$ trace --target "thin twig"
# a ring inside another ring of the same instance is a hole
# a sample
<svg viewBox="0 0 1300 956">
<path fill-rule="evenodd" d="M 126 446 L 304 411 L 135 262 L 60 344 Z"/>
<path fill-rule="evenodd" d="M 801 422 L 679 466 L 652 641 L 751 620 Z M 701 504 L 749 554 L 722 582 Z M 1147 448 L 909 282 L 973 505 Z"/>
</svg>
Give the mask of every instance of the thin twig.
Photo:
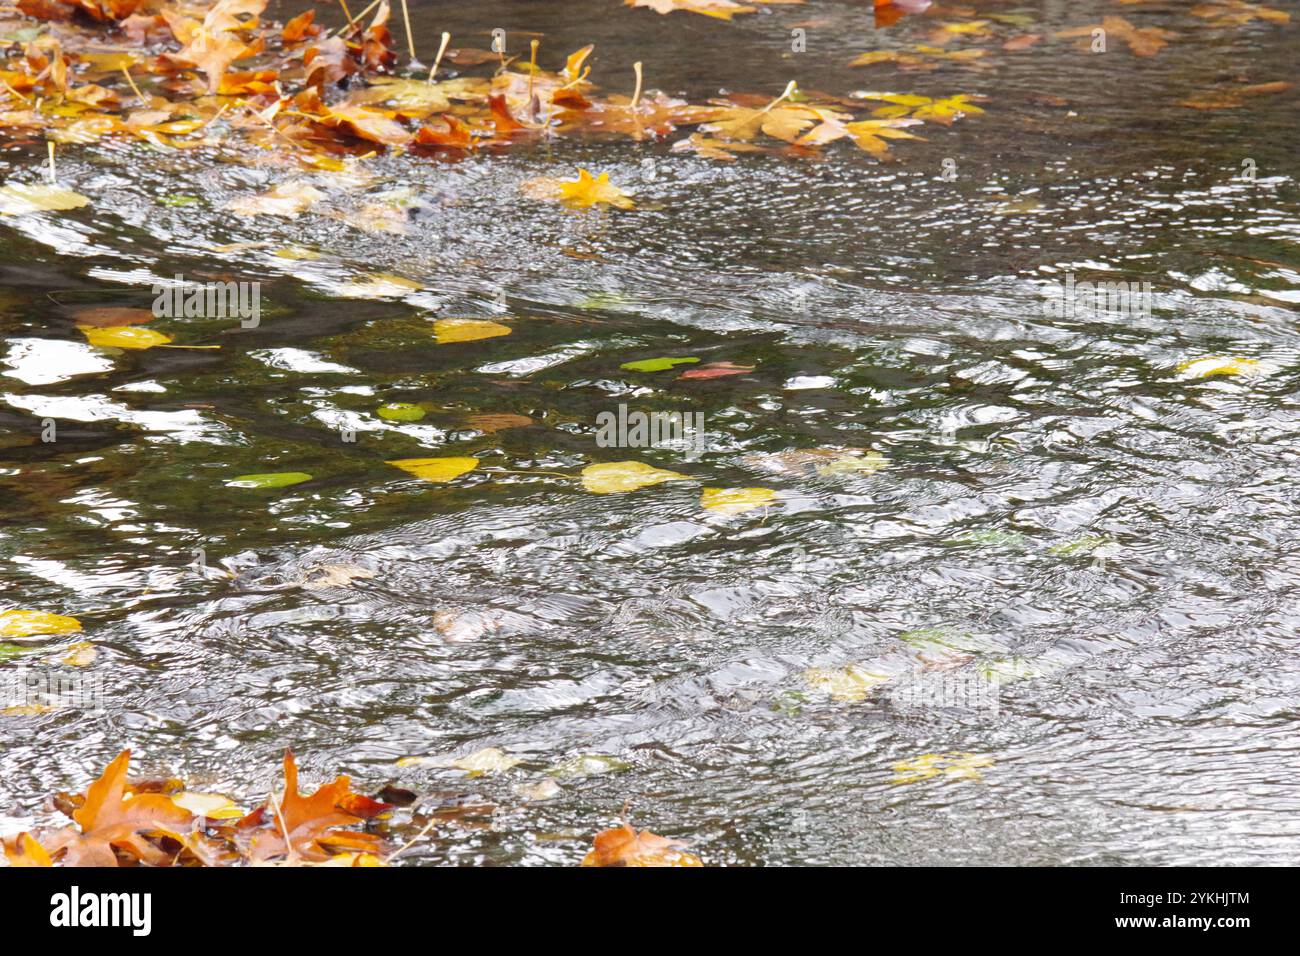
<svg viewBox="0 0 1300 956">
<path fill-rule="evenodd" d="M 443 56 L 448 46 L 451 36 L 449 32 L 444 31 L 441 35 L 441 43 L 428 77 L 428 82 L 432 83 Z"/>
</svg>

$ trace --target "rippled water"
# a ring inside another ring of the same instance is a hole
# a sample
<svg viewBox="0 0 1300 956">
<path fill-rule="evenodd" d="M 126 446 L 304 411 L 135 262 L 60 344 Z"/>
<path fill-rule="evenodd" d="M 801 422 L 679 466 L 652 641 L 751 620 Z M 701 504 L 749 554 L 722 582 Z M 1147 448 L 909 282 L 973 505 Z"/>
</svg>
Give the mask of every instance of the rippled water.
<svg viewBox="0 0 1300 956">
<path fill-rule="evenodd" d="M 790 78 L 808 90 L 987 94 L 986 111 L 895 146 L 898 163 L 881 165 L 843 142 L 815 156 L 746 156 L 720 164 L 651 144 L 563 139 L 456 162 L 400 156 L 367 160 L 368 177 L 316 176 L 328 201 L 292 223 L 229 217 L 222 203 L 286 179 L 285 169 L 118 145 L 63 149 L 59 177 L 94 206 L 0 221 L 0 542 L 1 604 L 76 615 L 94 644 L 108 712 L 0 717 L 0 829 L 29 825 L 49 791 L 80 787 L 124 745 L 142 768 L 254 800 L 274 784 L 279 750 L 291 744 L 313 779 L 348 771 L 366 791 L 396 781 L 449 821 L 407 855 L 412 862 L 574 862 L 629 797 L 638 824 L 688 839 L 708 863 L 1284 863 L 1300 849 L 1297 494 L 1297 99 L 1292 91 L 1213 113 L 1177 107 L 1178 100 L 1219 84 L 1281 80 L 1293 72 L 1296 24 L 1214 28 L 1176 3 L 978 4 L 1031 24 L 995 23 L 998 39 L 1088 24 L 1114 12 L 1180 33 L 1156 58 L 1083 54 L 1063 39 L 926 74 L 846 67 L 857 52 L 922 41 L 945 17 L 910 18 L 878 34 L 862 4 L 814 2 L 721 21 L 588 2 L 476 4 L 454 15 L 412 4 L 422 47 L 445 28 L 467 45 L 487 46 L 489 28 L 543 33 L 543 62 L 594 41 L 593 79 L 609 92 L 632 86 L 629 62 L 643 59 L 649 84 L 700 101 L 727 89 L 777 96 Z M 72 313 L 87 306 L 149 307 L 154 280 L 260 280 L 262 324 L 196 319 L 158 323 L 180 343 L 220 349 L 113 352 L 85 344 Z M 704 414 L 705 450 L 598 448 L 596 416 L 618 407 Z M 846 694 L 824 678 L 849 673 L 991 676 L 992 707 L 907 706 L 878 687 Z M 637 212 L 584 214 L 521 199 L 519 183 L 585 166 L 637 190 Z M 1067 275 L 1152 283 L 1153 314 L 1049 316 L 1041 292 Z M 623 495 L 592 495 L 571 477 L 589 463 L 631 458 L 690 477 Z M 395 766 L 401 756 L 467 754 L 488 746 L 523 759 L 510 771 L 469 780 L 458 770 Z M 782 466 L 776 452 L 832 447 L 876 450 L 890 465 L 873 473 Z M 751 374 L 698 382 L 619 366 L 661 354 L 757 366 Z M 400 187 L 413 209 L 406 235 L 369 234 L 339 218 Z M 423 483 L 385 464 L 388 459 L 473 454 L 482 467 L 446 486 Z M 730 517 L 700 508 L 701 486 L 774 488 L 778 505 Z M 510 336 L 437 345 L 429 321 L 440 315 L 505 320 Z M 582 756 L 602 755 L 548 801 L 516 792 Z M 1195 377 L 1179 366 L 1214 355 L 1255 360 L 1251 375 Z M 236 475 L 302 470 L 314 480 L 278 490 L 228 487 Z M 0 158 L 5 174 L 32 181 L 44 148 L 20 144 Z M 386 298 L 348 296 L 375 273 L 411 281 Z M 531 426 L 486 432 L 468 419 L 482 413 L 529 416 Z M 384 421 L 375 411 L 389 401 L 424 405 L 422 422 Z M 905 761 L 960 753 L 950 774 Z M 790 53 L 793 28 L 808 30 L 808 52 Z M 319 585 L 330 566 L 352 579 Z M 50 653 L 68 641 L 25 642 Z"/>
</svg>

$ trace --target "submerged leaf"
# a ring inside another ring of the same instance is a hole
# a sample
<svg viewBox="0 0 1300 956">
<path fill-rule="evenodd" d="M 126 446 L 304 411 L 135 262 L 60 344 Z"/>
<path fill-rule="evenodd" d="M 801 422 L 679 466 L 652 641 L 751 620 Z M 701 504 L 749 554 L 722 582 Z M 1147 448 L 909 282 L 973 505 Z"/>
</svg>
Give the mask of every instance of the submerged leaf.
<svg viewBox="0 0 1300 956">
<path fill-rule="evenodd" d="M 311 480 L 313 476 L 307 473 L 299 472 L 286 472 L 282 473 L 266 473 L 252 474 L 239 476 L 225 483 L 228 487 L 260 489 L 287 487 Z"/>
<path fill-rule="evenodd" d="M 979 781 L 983 779 L 978 770 L 993 766 L 993 757 L 961 752 L 925 754 L 893 764 L 895 776 L 888 781 L 892 784 L 906 784 L 942 776 L 950 779 Z"/>
<path fill-rule="evenodd" d="M 582 861 L 583 867 L 702 867 L 703 863 L 698 857 L 684 851 L 685 843 L 654 834 L 649 831 L 637 831 L 626 822 L 622 826 L 600 832 L 593 838 L 593 848 Z"/>
<path fill-rule="evenodd" d="M 450 344 L 508 335 L 513 331 L 510 327 L 493 321 L 467 318 L 447 318 L 434 321 L 434 334 L 438 344 Z"/>
<path fill-rule="evenodd" d="M 773 504 L 777 499 L 777 493 L 771 489 L 755 487 L 753 488 L 704 488 L 701 497 L 701 505 L 706 509 L 725 515 L 735 515 Z"/>
</svg>

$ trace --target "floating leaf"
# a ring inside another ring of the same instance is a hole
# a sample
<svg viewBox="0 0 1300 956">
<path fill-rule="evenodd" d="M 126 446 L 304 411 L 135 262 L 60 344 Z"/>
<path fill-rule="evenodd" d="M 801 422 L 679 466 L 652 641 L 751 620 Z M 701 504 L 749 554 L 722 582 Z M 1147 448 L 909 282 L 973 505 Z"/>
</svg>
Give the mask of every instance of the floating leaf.
<svg viewBox="0 0 1300 956">
<path fill-rule="evenodd" d="M 572 779 L 581 779 L 629 770 L 632 765 L 616 757 L 599 754 L 581 754 L 547 770 L 547 774 L 561 780 Z"/>
<path fill-rule="evenodd" d="M 907 784 L 942 776 L 951 779 L 981 781 L 980 769 L 994 766 L 992 757 L 961 752 L 923 754 L 915 758 L 894 763 L 892 767 L 896 775 L 889 780 L 890 784 Z"/>
<path fill-rule="evenodd" d="M 667 481 L 678 480 L 689 480 L 687 476 L 634 461 L 617 462 L 594 464 L 587 467 L 581 473 L 583 486 L 589 491 L 600 494 L 626 492 Z"/>
<path fill-rule="evenodd" d="M 855 452 L 850 451 L 832 459 L 815 465 L 816 473 L 824 477 L 829 477 L 859 474 L 870 475 L 888 466 L 890 460 L 876 451 Z"/>
<path fill-rule="evenodd" d="M 4 854 L 10 866 L 15 867 L 49 867 L 53 865 L 48 854 L 38 841 L 30 833 L 21 832 L 11 840 L 2 840 Z"/>
<path fill-rule="evenodd" d="M 1261 362 L 1253 359 L 1224 356 L 1213 356 L 1186 362 L 1179 365 L 1178 370 L 1184 378 L 1203 378 L 1218 376 L 1240 375 L 1246 377 L 1255 377 L 1265 370 Z"/>
<path fill-rule="evenodd" d="M 885 673 L 869 671 L 856 665 L 849 665 L 834 669 L 817 667 L 809 669 L 802 674 L 805 681 L 811 688 L 829 695 L 832 699 L 843 702 L 860 702 L 866 700 L 877 686 L 890 680 L 892 676 Z"/>
<path fill-rule="evenodd" d="M 52 185 L 42 184 L 10 183 L 0 188 L 0 215 L 22 215 L 36 212 L 68 210 L 83 207 L 90 204 L 90 199 L 76 192 Z"/>
<path fill-rule="evenodd" d="M 636 831 L 628 822 L 619 827 L 603 831 L 594 837 L 592 849 L 581 863 L 585 867 L 702 867 L 703 863 L 698 857 L 684 851 L 685 843 L 660 836 L 647 831 Z"/>
<path fill-rule="evenodd" d="M 386 420 L 411 422 L 423 419 L 427 413 L 420 405 L 408 403 L 389 403 L 378 407 L 377 412 L 378 416 Z"/>
<path fill-rule="evenodd" d="M 525 193 L 534 198 L 557 200 L 575 208 L 585 208 L 602 204 L 626 210 L 635 209 L 635 203 L 629 194 L 610 183 L 608 172 L 593 178 L 587 170 L 579 168 L 577 180 L 565 181 L 544 177 L 530 180 L 524 184 Z"/>
<path fill-rule="evenodd" d="M 82 625 L 77 619 L 68 616 L 31 610 L 8 610 L 0 613 L 0 638 L 23 638 L 44 635 L 63 635 L 82 631 Z"/>
<path fill-rule="evenodd" d="M 424 480 L 439 483 L 448 482 L 463 474 L 470 472 L 478 466 L 480 459 L 472 457 L 439 457 L 435 458 L 420 458 L 393 460 L 386 462 Z"/>
<path fill-rule="evenodd" d="M 718 362 L 716 363 L 709 363 L 697 369 L 690 369 L 685 371 L 679 376 L 679 380 L 696 380 L 711 379 L 746 374 L 755 370 L 755 366 L 747 366 L 739 365 L 728 362 Z"/>
<path fill-rule="evenodd" d="M 228 487 L 259 489 L 266 489 L 292 486 L 312 479 L 312 475 L 300 472 L 286 472 L 284 473 L 262 473 L 239 476 L 227 482 Z"/>
<path fill-rule="evenodd" d="M 704 488 L 701 497 L 701 505 L 706 509 L 725 515 L 735 515 L 773 504 L 777 499 L 777 493 L 771 489 L 755 487 L 753 488 Z"/>
<path fill-rule="evenodd" d="M 1138 28 L 1122 17 L 1105 16 L 1100 24 L 1088 25 L 1057 32 L 1056 36 L 1065 38 L 1084 37 L 1082 46 L 1086 49 L 1090 48 L 1090 41 L 1098 29 L 1103 30 L 1107 38 L 1114 37 L 1124 40 L 1132 53 L 1137 56 L 1148 57 L 1156 55 L 1169 41 L 1178 35 L 1173 32 L 1159 28 Z"/>
<path fill-rule="evenodd" d="M 471 341 L 507 335 L 513 331 L 510 327 L 493 321 L 465 318 L 438 319 L 434 323 L 434 333 L 438 344 L 447 344 Z"/>
<path fill-rule="evenodd" d="M 63 655 L 54 659 L 56 663 L 68 666 L 82 667 L 89 666 L 97 658 L 97 650 L 91 642 L 79 642 L 70 646 Z"/>
<path fill-rule="evenodd" d="M 667 370 L 679 364 L 699 363 L 700 359 L 695 357 L 659 357 L 634 361 L 622 364 L 620 368 L 624 370 L 647 372 L 653 372 Z"/>
<path fill-rule="evenodd" d="M 151 329 L 128 326 L 114 326 L 100 327 L 87 325 L 78 327 L 91 346 L 142 350 L 172 342 L 172 338 L 164 334 Z"/>
</svg>

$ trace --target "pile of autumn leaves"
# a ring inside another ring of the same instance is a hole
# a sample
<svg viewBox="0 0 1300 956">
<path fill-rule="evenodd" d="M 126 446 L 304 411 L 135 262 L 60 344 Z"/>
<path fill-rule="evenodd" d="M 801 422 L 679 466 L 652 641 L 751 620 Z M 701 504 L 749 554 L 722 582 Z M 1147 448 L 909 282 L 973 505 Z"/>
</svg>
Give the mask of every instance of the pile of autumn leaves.
<svg viewBox="0 0 1300 956">
<path fill-rule="evenodd" d="M 259 19 L 268 0 L 223 0 L 211 5 L 151 0 L 18 0 L 21 12 L 46 22 L 43 31 L 5 61 L 0 73 L 8 108 L 0 113 L 0 130 L 68 143 L 86 143 L 108 136 L 134 137 L 170 148 L 246 143 L 292 156 L 308 168 L 338 169 L 342 158 L 386 148 L 428 152 L 498 148 L 533 139 L 577 133 L 659 140 L 686 126 L 697 129 L 674 148 L 728 161 L 741 151 L 814 150 L 844 138 L 876 157 L 887 157 L 889 140 L 919 138 L 905 128 L 927 121 L 894 108 L 855 120 L 864 102 L 825 94 L 803 94 L 791 83 L 780 97 L 738 94 L 696 106 L 660 93 L 643 93 L 638 63 L 632 95 L 597 96 L 586 62 L 592 47 L 577 51 L 557 73 L 536 66 L 536 44 L 527 60 L 480 50 L 449 50 L 445 62 L 461 66 L 496 63 L 495 75 L 436 79 L 441 58 L 428 75 L 398 76 L 388 0 L 381 0 L 369 25 L 354 20 L 332 35 L 315 23 L 310 10 L 280 28 Z M 977 107 L 965 102 L 932 119 L 943 124 Z M 11 33 L 21 22 L 0 23 Z"/>
<path fill-rule="evenodd" d="M 394 805 L 351 792 L 349 777 L 341 776 L 305 797 L 299 793 L 297 766 L 291 751 L 284 758 L 285 789 L 247 814 L 221 795 L 185 791 L 179 780 L 127 782 L 130 751 L 123 751 L 83 795 L 57 794 L 53 802 L 74 824 L 35 833 L 23 832 L 1 841 L 8 865 L 20 867 L 79 866 L 201 866 L 264 865 L 361 867 L 385 865 L 397 852 L 385 856 L 383 837 L 372 830 Z M 681 849 L 682 844 L 646 831 L 639 832 L 627 824 L 597 834 L 583 866 L 701 866 L 699 859 Z"/>
</svg>

